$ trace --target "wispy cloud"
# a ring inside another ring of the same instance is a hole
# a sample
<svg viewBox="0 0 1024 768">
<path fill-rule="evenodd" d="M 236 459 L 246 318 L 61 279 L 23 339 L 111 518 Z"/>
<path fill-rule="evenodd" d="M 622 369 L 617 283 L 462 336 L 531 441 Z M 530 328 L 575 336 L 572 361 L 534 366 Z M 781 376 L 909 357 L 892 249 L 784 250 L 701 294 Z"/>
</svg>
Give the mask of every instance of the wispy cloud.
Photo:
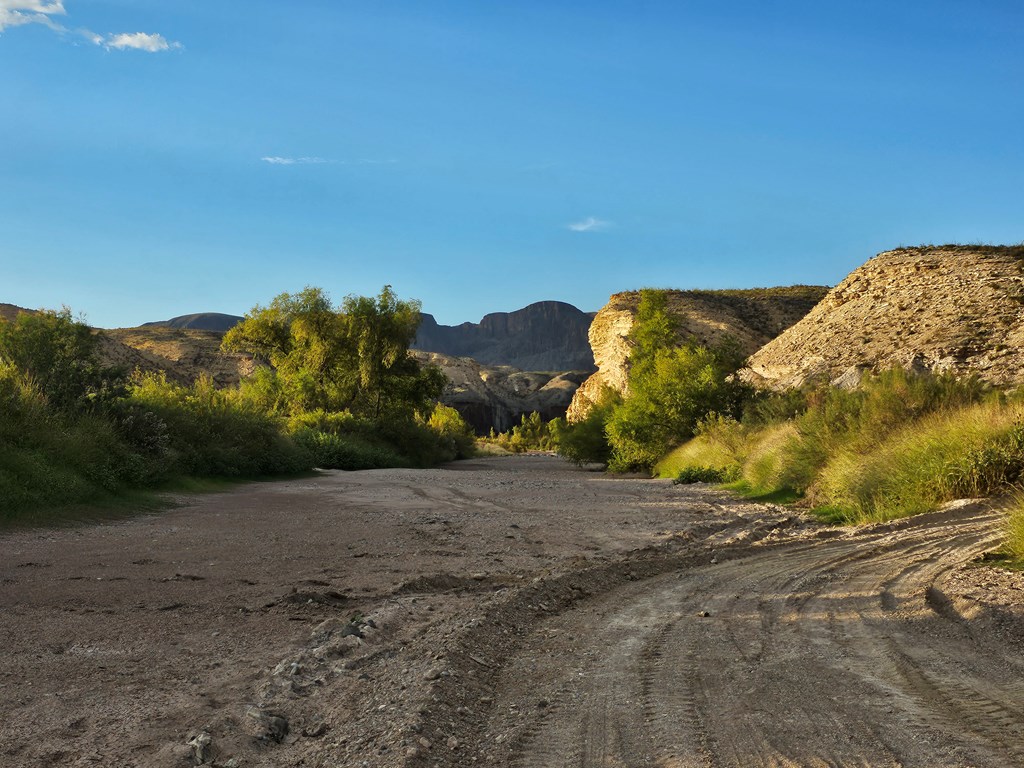
<svg viewBox="0 0 1024 768">
<path fill-rule="evenodd" d="M 260 158 L 264 162 L 273 165 L 289 166 L 294 165 L 319 165 L 323 164 L 340 165 L 387 165 L 394 164 L 399 161 L 393 158 L 383 159 L 362 158 L 354 160 L 342 160 L 319 157 L 295 157 L 273 156 L 265 156 Z"/>
<path fill-rule="evenodd" d="M 565 226 L 570 230 L 574 232 L 589 232 L 605 230 L 612 226 L 612 222 L 595 218 L 597 217 L 589 216 L 580 221 L 571 223 Z"/>
<path fill-rule="evenodd" d="M 134 49 L 149 52 L 158 52 L 181 49 L 183 44 L 176 42 L 169 42 L 161 34 L 138 32 L 134 33 L 124 33 L 108 35 L 102 39 L 101 44 L 108 48 L 113 48 L 121 50 Z"/>
<path fill-rule="evenodd" d="M 62 0 L 54 0 L 50 2 L 43 0 L 0 0 L 0 31 L 10 27 L 33 23 L 40 23 L 59 30 L 64 29 L 53 21 L 52 16 L 66 14 Z"/>
<path fill-rule="evenodd" d="M 287 165 L 326 164 L 333 163 L 329 159 L 317 157 L 293 157 L 271 156 L 265 156 L 260 160 L 273 165 Z"/>
<path fill-rule="evenodd" d="M 56 21 L 54 17 L 68 15 L 62 0 L 0 0 L 0 32 L 9 27 L 38 23 L 43 25 L 62 35 L 71 33 L 84 38 L 95 45 L 101 46 L 107 49 L 125 50 L 132 49 L 152 53 L 183 49 L 182 43 L 169 41 L 162 34 L 141 32 L 100 34 L 84 28 L 72 31 Z"/>
</svg>

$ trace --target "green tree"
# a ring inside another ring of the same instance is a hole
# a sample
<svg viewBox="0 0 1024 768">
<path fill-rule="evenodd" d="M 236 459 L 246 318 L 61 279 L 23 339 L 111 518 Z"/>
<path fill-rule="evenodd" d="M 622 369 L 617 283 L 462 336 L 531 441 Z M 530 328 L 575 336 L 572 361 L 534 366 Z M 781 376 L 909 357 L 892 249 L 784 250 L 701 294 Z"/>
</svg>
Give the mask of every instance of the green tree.
<svg viewBox="0 0 1024 768">
<path fill-rule="evenodd" d="M 46 310 L 32 313 L 21 313 L 12 321 L 0 321 L 0 363 L 6 363 L 26 377 L 52 408 L 67 412 L 91 410 L 123 393 L 123 376 L 121 370 L 103 366 L 98 359 L 98 340 L 88 325 L 73 318 L 67 307 L 59 311 Z"/>
<path fill-rule="evenodd" d="M 733 416 L 738 414 L 747 393 L 746 388 L 730 376 L 743 364 L 744 356 L 735 339 L 726 339 L 714 347 L 703 346 L 692 340 L 679 343 L 679 321 L 668 312 L 666 291 L 645 289 L 641 293 L 636 317 L 628 339 L 631 343 L 628 395 L 621 404 L 606 410 L 603 426 L 610 449 L 609 467 L 616 471 L 646 470 L 675 445 L 693 436 L 697 423 L 711 413 Z"/>
<path fill-rule="evenodd" d="M 356 352 L 357 374 L 353 405 L 355 409 L 379 418 L 384 411 L 425 411 L 440 395 L 445 382 L 438 368 L 424 368 L 407 352 L 415 338 L 421 319 L 421 303 L 415 300 L 405 301 L 398 299 L 390 286 L 385 284 L 378 297 L 349 296 L 345 298 L 342 307 L 344 331 L 348 346 Z"/>
<path fill-rule="evenodd" d="M 578 465 L 590 463 L 608 464 L 613 453 L 608 439 L 606 427 L 609 420 L 623 402 L 622 396 L 616 391 L 606 386 L 601 391 L 596 401 L 583 420 L 573 423 L 559 422 L 555 429 L 555 436 L 559 455 Z"/>
<path fill-rule="evenodd" d="M 426 425 L 436 433 L 453 459 L 462 459 L 469 458 L 474 454 L 475 438 L 474 431 L 457 410 L 451 407 L 437 403 Z"/>
<path fill-rule="evenodd" d="M 697 423 L 712 412 L 732 416 L 737 414 L 744 397 L 745 388 L 728 377 L 734 370 L 730 355 L 703 346 L 688 346 L 659 350 L 652 361 L 646 361 L 640 375 L 630 372 L 630 394 L 621 405 L 612 412 L 606 423 L 606 430 L 612 450 L 611 468 L 620 471 L 647 470 L 675 445 L 693 436 Z"/>
<path fill-rule="evenodd" d="M 246 395 L 268 408 L 293 415 L 314 410 L 346 411 L 377 418 L 387 415 L 407 416 L 428 412 L 440 394 L 446 381 L 438 368 L 421 366 L 408 352 L 420 322 L 420 303 L 398 299 L 389 285 L 376 297 L 347 296 L 340 307 L 335 307 L 321 288 L 308 287 L 298 294 L 279 294 L 268 307 L 255 306 L 242 322 L 226 333 L 223 344 L 225 350 L 248 352 L 271 366 L 245 382 Z"/>
<path fill-rule="evenodd" d="M 648 368 L 653 365 L 658 352 L 675 347 L 678 342 L 679 320 L 668 312 L 667 291 L 655 289 L 642 289 L 636 315 L 628 337 L 631 348 L 629 360 L 631 376 L 643 376 Z"/>
</svg>

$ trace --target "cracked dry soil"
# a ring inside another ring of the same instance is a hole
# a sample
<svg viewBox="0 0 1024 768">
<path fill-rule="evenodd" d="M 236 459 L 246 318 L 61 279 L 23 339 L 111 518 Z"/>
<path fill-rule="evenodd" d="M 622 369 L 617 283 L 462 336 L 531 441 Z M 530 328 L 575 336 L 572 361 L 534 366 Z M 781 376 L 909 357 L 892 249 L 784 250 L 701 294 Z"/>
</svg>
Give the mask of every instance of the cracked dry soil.
<svg viewBox="0 0 1024 768">
<path fill-rule="evenodd" d="M 961 504 L 912 520 L 851 530 L 822 529 L 791 510 L 739 501 L 711 488 L 588 473 L 546 455 L 464 461 L 443 469 L 324 473 L 312 479 L 243 485 L 227 493 L 187 497 L 171 512 L 87 527 L 8 533 L 0 541 L 0 766 L 522 766 L 1024 766 L 1024 584 L 1021 575 L 966 565 L 998 541 L 999 514 L 985 503 Z"/>
</svg>

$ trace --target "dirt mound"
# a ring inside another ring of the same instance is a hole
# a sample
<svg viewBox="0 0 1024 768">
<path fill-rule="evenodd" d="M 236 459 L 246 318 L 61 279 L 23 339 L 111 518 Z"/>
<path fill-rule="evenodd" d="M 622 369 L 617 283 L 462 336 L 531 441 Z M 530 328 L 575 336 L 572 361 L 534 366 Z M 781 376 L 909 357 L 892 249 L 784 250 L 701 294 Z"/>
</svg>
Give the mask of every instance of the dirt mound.
<svg viewBox="0 0 1024 768">
<path fill-rule="evenodd" d="M 759 289 L 703 291 L 668 291 L 668 310 L 679 320 L 679 339 L 693 338 L 704 344 L 715 344 L 728 337 L 734 338 L 746 353 L 751 354 L 806 315 L 825 295 L 828 289 L 820 286 L 792 286 Z M 640 291 L 630 291 L 613 295 L 606 306 L 598 312 L 590 328 L 589 338 L 598 370 L 577 391 L 568 410 L 569 421 L 577 421 L 585 417 L 605 385 L 625 393 L 630 349 L 628 338 L 640 300 Z"/>
<path fill-rule="evenodd" d="M 1024 380 L 1024 246 L 967 246 L 947 245 L 900 249 L 881 253 L 850 274 L 799 322 L 751 356 L 744 378 L 755 384 L 779 390 L 800 385 L 812 378 L 826 378 L 839 384 L 857 384 L 861 371 L 895 366 L 961 375 L 975 374 L 997 385 L 1014 385 Z"/>
</svg>

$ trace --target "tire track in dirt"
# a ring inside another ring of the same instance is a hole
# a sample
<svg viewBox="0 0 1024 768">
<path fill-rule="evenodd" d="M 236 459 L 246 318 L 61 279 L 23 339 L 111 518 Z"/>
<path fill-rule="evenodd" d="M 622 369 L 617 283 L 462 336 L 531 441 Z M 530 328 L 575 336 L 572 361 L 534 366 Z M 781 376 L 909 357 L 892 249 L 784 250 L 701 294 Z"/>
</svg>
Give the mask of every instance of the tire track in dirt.
<svg viewBox="0 0 1024 768">
<path fill-rule="evenodd" d="M 983 508 L 968 508 L 875 527 L 852 536 L 750 549 L 751 555 L 714 564 L 699 564 L 625 585 L 577 605 L 533 628 L 496 677 L 496 703 L 487 733 L 513 733 L 506 760 L 513 766 L 660 766 L 664 768 L 723 766 L 1023 766 L 1024 662 L 1016 651 L 985 637 L 942 596 L 943 577 L 995 543 L 997 516 Z M 534 702 L 546 690 L 556 690 L 553 701 Z"/>
</svg>

